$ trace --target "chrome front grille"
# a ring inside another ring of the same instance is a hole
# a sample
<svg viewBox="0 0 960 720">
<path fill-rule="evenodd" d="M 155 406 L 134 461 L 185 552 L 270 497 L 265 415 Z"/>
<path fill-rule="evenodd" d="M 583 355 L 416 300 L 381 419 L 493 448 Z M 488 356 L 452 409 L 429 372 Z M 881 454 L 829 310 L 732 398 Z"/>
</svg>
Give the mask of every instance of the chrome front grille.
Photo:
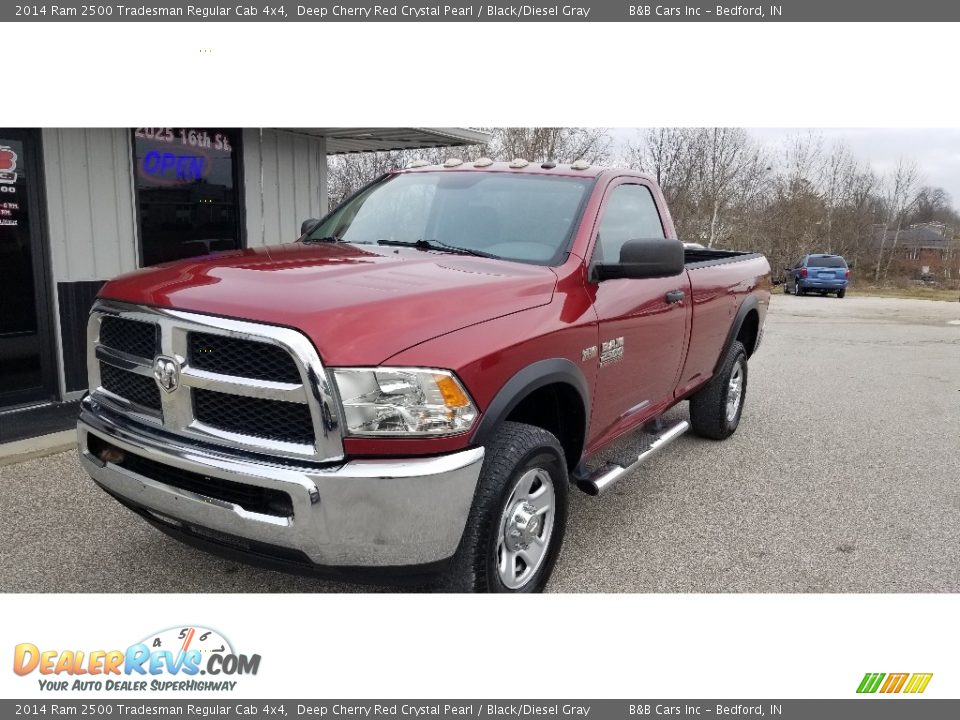
<svg viewBox="0 0 960 720">
<path fill-rule="evenodd" d="M 155 324 L 123 319 L 115 316 L 106 316 L 101 320 L 100 333 L 100 340 L 102 344 L 115 350 L 146 359 L 151 361 L 160 351 L 159 327 Z"/>
<path fill-rule="evenodd" d="M 101 360 L 99 366 L 101 387 L 118 398 L 122 398 L 133 404 L 138 410 L 159 416 L 161 409 L 161 395 L 160 390 L 152 376 L 148 376 L 128 371 L 115 366 Z"/>
<path fill-rule="evenodd" d="M 303 404 L 235 395 L 197 388 L 193 390 L 194 417 L 199 421 L 227 431 L 275 440 L 284 440 L 292 442 L 307 443 L 312 442 L 313 430 L 309 408 Z"/>
<path fill-rule="evenodd" d="M 142 422 L 185 436 L 226 447 L 314 461 L 337 461 L 344 455 L 336 407 L 328 378 L 312 343 L 296 330 L 243 321 L 101 300 L 94 306 L 88 326 L 88 369 L 91 395 L 110 409 Z"/>
<path fill-rule="evenodd" d="M 192 367 L 220 373 L 226 375 L 247 377 L 256 379 L 290 383 L 300 383 L 299 372 L 292 358 L 286 350 L 276 345 L 209 333 L 189 332 L 188 358 Z"/>
</svg>

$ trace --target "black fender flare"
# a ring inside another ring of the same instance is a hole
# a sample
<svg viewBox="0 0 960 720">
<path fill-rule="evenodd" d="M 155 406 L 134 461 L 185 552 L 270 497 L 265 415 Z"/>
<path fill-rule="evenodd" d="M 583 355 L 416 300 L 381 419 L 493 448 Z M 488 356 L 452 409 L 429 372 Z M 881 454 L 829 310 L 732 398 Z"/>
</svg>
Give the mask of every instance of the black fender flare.
<svg viewBox="0 0 960 720">
<path fill-rule="evenodd" d="M 723 346 L 714 367 L 714 374 L 715 374 L 726 355 L 731 345 L 736 339 L 749 312 L 757 308 L 759 303 L 754 295 L 748 295 L 741 304 L 735 316 Z M 747 348 L 747 353 L 748 357 L 753 353 L 754 348 Z M 759 327 L 758 329 L 758 340 L 759 338 Z"/>
<path fill-rule="evenodd" d="M 508 417 L 521 401 L 531 393 L 542 387 L 555 383 L 565 383 L 573 387 L 582 399 L 585 415 L 584 443 L 589 424 L 590 414 L 590 389 L 582 370 L 573 362 L 564 358 L 552 358 L 538 361 L 521 369 L 508 380 L 495 395 L 483 413 L 480 423 L 472 435 L 471 442 L 475 445 L 485 445 L 499 424 Z"/>
</svg>

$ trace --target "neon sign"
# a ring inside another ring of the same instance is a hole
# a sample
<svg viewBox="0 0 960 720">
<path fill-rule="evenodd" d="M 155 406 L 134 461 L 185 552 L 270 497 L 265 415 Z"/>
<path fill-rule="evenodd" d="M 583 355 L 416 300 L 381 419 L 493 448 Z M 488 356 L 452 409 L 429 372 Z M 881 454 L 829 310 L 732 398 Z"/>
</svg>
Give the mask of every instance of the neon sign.
<svg viewBox="0 0 960 720">
<path fill-rule="evenodd" d="M 202 154 L 181 154 L 167 150 L 150 150 L 144 154 L 140 167 L 141 172 L 145 177 L 162 184 L 171 184 L 190 183 L 203 179 L 208 174 L 210 169 L 209 158 Z"/>
</svg>

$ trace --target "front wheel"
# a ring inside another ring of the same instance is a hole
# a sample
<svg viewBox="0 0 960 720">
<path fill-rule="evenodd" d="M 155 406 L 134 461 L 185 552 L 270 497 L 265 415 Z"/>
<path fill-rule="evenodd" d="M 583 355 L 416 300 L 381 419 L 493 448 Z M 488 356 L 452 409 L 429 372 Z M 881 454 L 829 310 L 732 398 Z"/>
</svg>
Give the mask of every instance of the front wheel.
<svg viewBox="0 0 960 720">
<path fill-rule="evenodd" d="M 472 506 L 460 544 L 448 570 L 441 579 L 440 589 L 452 592 L 541 592 L 546 585 L 562 546 L 567 514 L 569 483 L 563 450 L 555 437 L 542 428 L 515 422 L 504 422 L 486 448 L 486 455 Z"/>
<path fill-rule="evenodd" d="M 742 343 L 734 341 L 728 350 L 717 373 L 710 382 L 690 398 L 690 416 L 692 429 L 696 434 L 711 439 L 724 440 L 736 431 L 742 414 L 747 388 L 747 358 L 745 349 Z"/>
</svg>

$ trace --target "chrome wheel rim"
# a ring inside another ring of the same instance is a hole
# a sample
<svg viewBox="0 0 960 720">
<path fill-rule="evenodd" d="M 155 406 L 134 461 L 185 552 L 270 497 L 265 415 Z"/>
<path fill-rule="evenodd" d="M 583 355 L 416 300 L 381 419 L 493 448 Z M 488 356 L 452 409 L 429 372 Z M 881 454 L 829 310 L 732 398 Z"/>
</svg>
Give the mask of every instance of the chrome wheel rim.
<svg viewBox="0 0 960 720">
<path fill-rule="evenodd" d="M 735 418 L 739 409 L 743 394 L 743 381 L 744 377 L 743 373 L 742 362 L 738 361 L 732 371 L 728 385 L 728 389 L 726 409 L 726 418 L 728 422 L 732 422 Z"/>
<path fill-rule="evenodd" d="M 519 590 L 529 583 L 546 559 L 555 520 L 556 502 L 554 486 L 549 472 L 541 468 L 533 468 L 523 473 L 510 494 L 500 521 L 495 560 L 500 581 L 509 589 Z"/>
</svg>

